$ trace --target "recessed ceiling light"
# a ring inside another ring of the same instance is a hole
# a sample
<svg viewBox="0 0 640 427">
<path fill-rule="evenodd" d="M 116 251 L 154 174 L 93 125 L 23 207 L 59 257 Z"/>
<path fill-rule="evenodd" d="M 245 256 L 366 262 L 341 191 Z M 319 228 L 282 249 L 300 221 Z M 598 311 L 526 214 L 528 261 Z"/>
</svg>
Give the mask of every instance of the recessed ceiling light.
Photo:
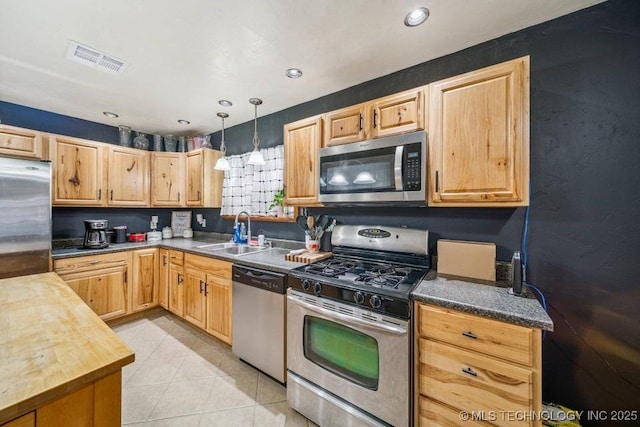
<svg viewBox="0 0 640 427">
<path fill-rule="evenodd" d="M 227 100 L 219 100 L 219 103 L 221 106 L 228 107 L 232 106 L 232 102 Z"/>
<path fill-rule="evenodd" d="M 190 121 L 182 119 L 178 120 L 178 123 L 185 125 L 189 125 L 190 123 Z"/>
<path fill-rule="evenodd" d="M 291 69 L 287 69 L 285 73 L 286 76 L 293 79 L 301 77 L 302 75 L 303 74 L 301 70 L 297 68 L 289 68 Z"/>
<path fill-rule="evenodd" d="M 102 113 L 104 114 L 104 115 L 110 118 L 118 118 L 119 116 L 118 114 L 111 112 L 106 111 Z"/>
<path fill-rule="evenodd" d="M 404 20 L 404 24 L 409 27 L 414 27 L 419 25 L 425 22 L 429 16 L 429 10 L 425 7 L 421 7 L 415 9 L 407 14 Z"/>
</svg>

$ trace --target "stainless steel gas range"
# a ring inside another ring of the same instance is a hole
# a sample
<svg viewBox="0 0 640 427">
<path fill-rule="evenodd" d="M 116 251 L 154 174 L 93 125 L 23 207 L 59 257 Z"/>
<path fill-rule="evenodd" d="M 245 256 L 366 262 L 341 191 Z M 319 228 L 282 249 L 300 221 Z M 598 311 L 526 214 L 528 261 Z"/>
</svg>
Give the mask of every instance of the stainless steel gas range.
<svg viewBox="0 0 640 427">
<path fill-rule="evenodd" d="M 411 342 L 409 293 L 429 270 L 428 231 L 395 227 L 337 226 L 332 235 L 333 257 L 328 260 L 291 270 L 287 300 L 287 395 L 290 406 L 319 425 L 336 425 L 409 426 L 411 421 Z"/>
</svg>

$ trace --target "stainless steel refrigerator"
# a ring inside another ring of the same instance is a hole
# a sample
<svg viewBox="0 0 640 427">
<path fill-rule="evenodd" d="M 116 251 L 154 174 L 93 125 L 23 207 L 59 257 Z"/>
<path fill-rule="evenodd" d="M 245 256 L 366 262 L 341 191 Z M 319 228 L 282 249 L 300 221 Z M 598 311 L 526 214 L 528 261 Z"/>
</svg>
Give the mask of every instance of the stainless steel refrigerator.
<svg viewBox="0 0 640 427">
<path fill-rule="evenodd" d="M 30 274 L 34 274 L 49 271 L 51 246 L 51 163 L 29 160 L 5 158 L 0 157 L 0 278 L 4 278 Z"/>
</svg>

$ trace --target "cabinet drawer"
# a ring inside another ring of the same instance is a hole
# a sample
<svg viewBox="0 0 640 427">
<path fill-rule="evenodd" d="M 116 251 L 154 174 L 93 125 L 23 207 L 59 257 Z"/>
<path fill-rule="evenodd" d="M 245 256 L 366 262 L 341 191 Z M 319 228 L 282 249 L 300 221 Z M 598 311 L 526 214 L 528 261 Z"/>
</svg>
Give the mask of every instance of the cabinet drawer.
<svg viewBox="0 0 640 427">
<path fill-rule="evenodd" d="M 476 427 L 489 427 L 490 424 L 480 421 L 470 420 L 461 420 L 461 411 L 424 397 L 420 395 L 419 404 L 418 425 L 421 427 L 449 427 L 453 426 Z"/>
<path fill-rule="evenodd" d="M 118 252 L 116 253 L 104 254 L 54 260 L 54 271 L 61 276 L 89 271 L 102 270 L 127 265 L 127 252 Z"/>
<path fill-rule="evenodd" d="M 420 338 L 419 347 L 419 386 L 420 394 L 445 403 L 466 411 L 495 411 L 499 416 L 493 422 L 498 425 L 528 425 L 528 420 L 499 419 L 501 411 L 523 411 L 529 411 L 532 406 L 533 396 L 533 375 L 532 370 L 447 345 Z"/>
<path fill-rule="evenodd" d="M 183 265 L 184 259 L 184 253 L 179 251 L 173 250 L 169 250 L 169 262 L 172 264 L 179 265 Z"/>
<path fill-rule="evenodd" d="M 533 366 L 533 340 L 534 334 L 532 329 L 449 310 L 418 304 L 418 331 L 421 336 L 444 342 L 529 366 Z"/>
<path fill-rule="evenodd" d="M 185 258 L 185 262 L 188 266 L 225 279 L 231 279 L 232 275 L 231 269 L 233 263 L 213 258 L 212 258 L 189 254 L 187 254 Z"/>
</svg>

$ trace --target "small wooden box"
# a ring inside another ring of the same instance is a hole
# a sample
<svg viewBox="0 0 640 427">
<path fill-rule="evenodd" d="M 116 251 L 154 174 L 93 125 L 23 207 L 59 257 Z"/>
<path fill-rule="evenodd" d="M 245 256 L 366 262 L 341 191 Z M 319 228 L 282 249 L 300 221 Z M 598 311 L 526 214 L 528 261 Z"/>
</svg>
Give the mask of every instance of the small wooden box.
<svg viewBox="0 0 640 427">
<path fill-rule="evenodd" d="M 496 247 L 494 243 L 484 242 L 460 241 L 439 239 L 437 243 L 437 270 L 439 274 L 471 278 L 492 281 L 496 281 L 496 270 L 495 266 L 496 258 Z"/>
</svg>

